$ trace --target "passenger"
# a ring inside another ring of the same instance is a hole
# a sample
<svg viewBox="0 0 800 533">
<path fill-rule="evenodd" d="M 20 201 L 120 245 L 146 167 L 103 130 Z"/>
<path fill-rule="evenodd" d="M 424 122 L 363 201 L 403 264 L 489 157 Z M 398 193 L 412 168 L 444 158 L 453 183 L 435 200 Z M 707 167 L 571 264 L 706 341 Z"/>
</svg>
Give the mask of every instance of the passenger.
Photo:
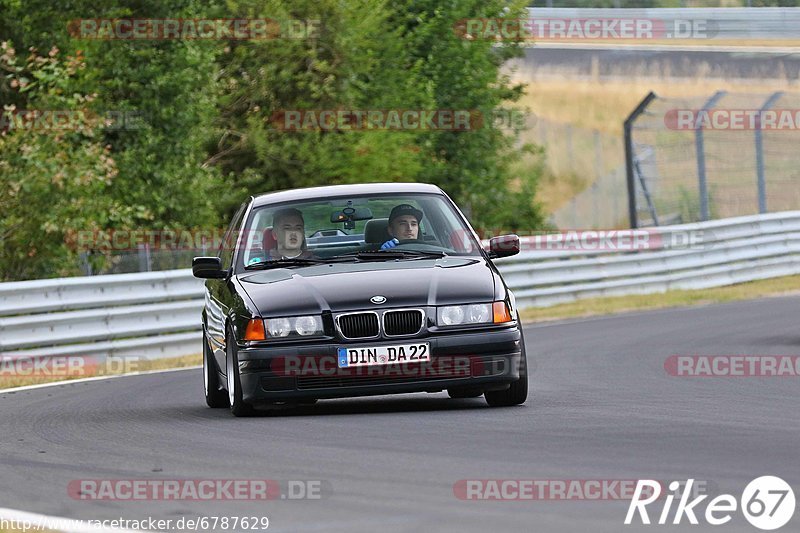
<svg viewBox="0 0 800 533">
<path fill-rule="evenodd" d="M 384 250 L 392 248 L 398 245 L 400 240 L 415 240 L 419 238 L 419 224 L 423 217 L 423 212 L 409 204 L 401 204 L 394 207 L 389 216 L 387 232 L 393 238 L 383 243 L 380 249 Z"/>
<path fill-rule="evenodd" d="M 308 250 L 304 230 L 304 219 L 301 211 L 294 208 L 285 208 L 279 210 L 274 214 L 272 230 L 274 238 L 277 244 L 276 248 L 270 249 L 268 253 L 268 260 L 303 258 L 313 258 L 313 253 Z"/>
</svg>

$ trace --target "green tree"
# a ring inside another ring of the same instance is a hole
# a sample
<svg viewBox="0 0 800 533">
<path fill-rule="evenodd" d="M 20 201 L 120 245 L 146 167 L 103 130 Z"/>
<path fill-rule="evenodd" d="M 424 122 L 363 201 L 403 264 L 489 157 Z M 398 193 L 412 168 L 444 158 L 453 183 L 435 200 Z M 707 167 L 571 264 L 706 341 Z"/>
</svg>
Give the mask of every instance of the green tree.
<svg viewBox="0 0 800 533">
<path fill-rule="evenodd" d="M 298 0 L 290 4 L 276 0 L 230 0 L 210 3 L 194 0 L 74 0 L 57 7 L 45 0 L 0 0 L 0 39 L 17 43 L 18 49 L 61 50 L 43 58 L 35 53 L 24 62 L 6 50 L 0 76 L 0 102 L 12 109 L 63 109 L 136 114 L 136 123 L 110 129 L 90 116 L 79 130 L 57 134 L 26 130 L 8 131 L 0 143 L 0 184 L 3 188 L 2 268 L 7 278 L 39 277 L 74 271 L 74 253 L 64 241 L 70 232 L 92 229 L 167 229 L 215 225 L 249 194 L 313 185 L 386 181 L 430 181 L 443 187 L 468 212 L 479 229 L 540 227 L 541 216 L 534 196 L 539 169 L 515 176 L 512 167 L 531 146 L 520 146 L 516 128 L 499 127 L 491 118 L 502 108 L 512 109 L 523 88 L 512 85 L 501 69 L 507 59 L 521 54 L 517 42 L 494 46 L 488 41 L 466 41 L 454 29 L 460 19 L 472 17 L 526 16 L 521 2 L 455 0 L 445 5 L 433 0 L 387 2 L 383 0 Z M 257 18 L 320 21 L 319 31 L 307 37 L 244 41 L 140 40 L 84 40 L 68 34 L 69 20 L 85 18 Z M 324 109 L 369 109 L 472 110 L 484 116 L 484 127 L 471 131 L 345 131 L 289 132 L 276 129 L 271 119 L 277 111 Z"/>
<path fill-rule="evenodd" d="M 1 42 L 0 47 L 0 71 L 6 73 L 2 84 L 6 93 L 14 90 L 24 98 L 24 107 L 6 103 L 0 117 L 0 204 L 0 281 L 58 275 L 75 275 L 78 265 L 73 259 L 76 251 L 67 244 L 65 228 L 97 228 L 111 212 L 121 207 L 108 197 L 117 177 L 118 170 L 109 146 L 103 143 L 101 129 L 103 125 L 101 119 L 87 114 L 75 114 L 70 117 L 72 124 L 63 128 L 51 119 L 35 123 L 35 114 L 48 110 L 82 110 L 92 101 L 92 96 L 71 92 L 71 82 L 83 64 L 80 57 L 62 57 L 56 47 L 43 57 L 33 48 L 24 60 L 19 57 L 10 42 Z"/>
<path fill-rule="evenodd" d="M 508 75 L 501 70 L 506 61 L 522 54 L 519 42 L 508 41 L 499 46 L 488 40 L 465 41 L 454 26 L 462 20 L 472 18 L 523 18 L 528 15 L 521 2 L 463 0 L 450 3 L 445 10 L 436 0 L 424 1 L 405 0 L 393 4 L 394 18 L 405 28 L 406 50 L 408 61 L 418 65 L 417 84 L 426 88 L 437 109 L 477 109 L 485 119 L 484 127 L 468 133 L 440 131 L 427 134 L 419 139 L 419 144 L 426 152 L 426 164 L 417 179 L 438 184 L 451 194 L 470 214 L 470 218 L 479 228 L 495 232 L 499 229 L 512 230 L 540 228 L 543 222 L 538 204 L 534 203 L 535 188 L 542 169 L 534 169 L 527 175 L 512 175 L 512 169 L 524 153 L 535 151 L 532 145 L 519 145 L 516 121 L 502 120 L 498 123 L 493 119 L 514 116 L 508 112 L 519 111 L 513 105 L 523 93 L 523 85 L 512 85 Z"/>
<path fill-rule="evenodd" d="M 454 26 L 462 18 L 523 14 L 521 3 L 508 8 L 507 2 L 452 1 L 445 10 L 435 1 L 426 2 L 365 0 L 345 3 L 327 0 L 294 2 L 289 11 L 283 3 L 242 0 L 229 3 L 234 16 L 308 19 L 321 21 L 321 32 L 309 39 L 281 39 L 233 43 L 219 59 L 221 96 L 220 131 L 211 146 L 213 163 L 218 164 L 233 186 L 228 205 L 229 212 L 246 193 L 324 184 L 387 181 L 429 181 L 440 185 L 468 210 L 477 226 L 539 226 L 542 217 L 532 199 L 537 176 L 511 176 L 511 166 L 528 147 L 516 147 L 516 131 L 502 131 L 489 119 L 480 130 L 464 132 L 432 131 L 341 131 L 287 132 L 273 128 L 269 118 L 281 110 L 332 109 L 436 109 L 477 110 L 490 119 L 503 104 L 517 100 L 522 87 L 512 87 L 500 70 L 505 60 L 520 53 L 516 43 L 494 49 L 488 41 L 467 42 L 458 35 Z"/>
<path fill-rule="evenodd" d="M 279 39 L 231 43 L 220 58 L 221 107 L 218 136 L 210 146 L 212 163 L 219 165 L 232 187 L 227 204 L 230 211 L 247 194 L 305 186 L 373 181 L 412 181 L 421 167 L 420 151 L 414 147 L 415 132 L 286 132 L 272 126 L 271 117 L 282 110 L 413 108 L 426 103 L 408 72 L 403 70 L 402 47 L 398 29 L 389 26 L 389 13 L 382 1 L 365 0 L 344 3 L 332 0 L 294 2 L 289 10 L 284 3 L 244 0 L 230 3 L 232 17 L 261 17 L 281 20 L 294 19 L 322 21 L 318 35 L 308 39 Z"/>
<path fill-rule="evenodd" d="M 215 197 L 222 184 L 214 168 L 201 166 L 205 156 L 205 146 L 216 111 L 214 57 L 222 48 L 222 43 L 203 41 L 152 41 L 84 40 L 69 34 L 69 20 L 87 17 L 190 18 L 204 15 L 204 3 L 192 0 L 118 2 L 114 0 L 77 0 L 58 8 L 43 0 L 0 0 L 0 39 L 10 35 L 24 50 L 32 46 L 47 50 L 54 45 L 73 56 L 83 58 L 81 67 L 64 78 L 57 89 L 63 100 L 44 99 L 35 91 L 23 91 L 11 85 L 12 79 L 0 80 L 0 103 L 23 109 L 65 109 L 73 106 L 94 111 L 99 116 L 128 114 L 137 120 L 111 128 L 93 128 L 93 135 L 108 157 L 115 161 L 115 176 L 111 185 L 84 193 L 95 195 L 91 200 L 104 209 L 89 216 L 66 220 L 58 226 L 62 235 L 13 235 L 22 243 L 50 239 L 50 245 L 41 247 L 51 251 L 67 233 L 89 229 L 164 229 L 219 225 Z M 81 168 L 83 152 L 67 144 L 59 160 L 64 169 Z M 53 213 L 72 200 L 63 194 L 49 197 Z M 48 163 L 47 151 L 33 151 L 42 166 Z M 48 137 L 48 143 L 67 143 L 69 136 Z M 80 101 L 69 101 L 65 95 L 87 95 Z M 1 158 L 9 165 L 13 160 L 13 154 Z M 54 271 L 42 270 L 38 276 L 54 275 Z M 14 145 L 6 143 L 6 150 L 13 150 Z M 37 277 L 30 269 L 25 276 Z M 34 182 L 39 176 L 24 179 Z"/>
</svg>

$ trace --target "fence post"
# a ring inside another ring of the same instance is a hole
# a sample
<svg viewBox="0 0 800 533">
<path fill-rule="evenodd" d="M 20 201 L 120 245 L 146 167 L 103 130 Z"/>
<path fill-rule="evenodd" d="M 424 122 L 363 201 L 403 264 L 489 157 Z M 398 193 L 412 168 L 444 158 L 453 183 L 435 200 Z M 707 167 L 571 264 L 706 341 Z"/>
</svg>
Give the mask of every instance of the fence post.
<svg viewBox="0 0 800 533">
<path fill-rule="evenodd" d="M 152 269 L 150 253 L 149 246 L 147 243 L 141 243 L 137 245 L 138 250 L 139 266 L 139 272 L 150 272 Z"/>
<path fill-rule="evenodd" d="M 620 221 L 619 202 L 619 194 L 617 194 L 622 188 L 622 183 L 624 183 L 624 178 L 621 166 L 613 170 L 613 185 L 611 189 L 611 194 L 613 206 L 613 227 L 617 227 Z"/>
<path fill-rule="evenodd" d="M 700 201 L 701 221 L 706 221 L 710 219 L 710 214 L 705 161 L 703 129 L 699 120 L 695 130 L 695 139 L 698 175 L 698 182 Z M 702 107 L 699 113 L 705 113 L 715 105 L 726 93 L 726 91 L 717 91 Z"/>
<path fill-rule="evenodd" d="M 651 91 L 639 104 L 627 118 L 624 123 L 624 137 L 627 179 L 629 220 L 632 229 L 638 228 L 638 218 L 636 202 L 636 190 L 633 165 L 634 153 L 632 137 L 632 126 L 635 121 L 657 95 Z"/>
<path fill-rule="evenodd" d="M 565 129 L 566 135 L 566 144 L 567 150 L 568 168 L 571 173 L 574 173 L 574 164 L 573 149 L 572 128 L 570 124 L 567 124 Z"/>
<path fill-rule="evenodd" d="M 574 228 L 578 228 L 579 224 L 577 218 L 577 196 L 572 198 L 570 202 L 571 212 L 571 218 L 572 222 L 571 227 Z"/>
<path fill-rule="evenodd" d="M 600 133 L 596 128 L 593 132 L 593 140 L 595 156 L 595 178 L 599 179 L 603 174 L 602 151 Z"/>
<path fill-rule="evenodd" d="M 765 102 L 760 109 L 756 122 L 754 135 L 755 139 L 757 177 L 758 197 L 759 213 L 763 214 L 767 212 L 766 197 L 766 188 L 763 149 L 763 139 L 761 127 L 761 117 L 764 111 L 768 110 L 779 99 L 783 96 L 784 92 L 780 91 L 771 95 Z"/>
<path fill-rule="evenodd" d="M 86 276 L 93 276 L 93 271 L 92 266 L 90 260 L 90 252 L 81 252 L 79 257 L 80 257 L 81 266 L 84 271 Z"/>
</svg>

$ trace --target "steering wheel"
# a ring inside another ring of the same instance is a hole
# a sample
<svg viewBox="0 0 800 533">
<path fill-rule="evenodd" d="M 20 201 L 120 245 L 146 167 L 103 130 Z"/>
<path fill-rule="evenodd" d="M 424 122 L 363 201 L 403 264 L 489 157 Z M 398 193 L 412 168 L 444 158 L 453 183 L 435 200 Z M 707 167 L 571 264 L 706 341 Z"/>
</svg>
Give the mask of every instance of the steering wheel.
<svg viewBox="0 0 800 533">
<path fill-rule="evenodd" d="M 393 248 L 397 248 L 409 245 L 414 245 L 415 248 L 421 251 L 442 251 L 449 254 L 456 253 L 454 249 L 442 245 L 437 241 L 425 241 L 421 239 L 398 239 L 399 243 Z"/>
</svg>

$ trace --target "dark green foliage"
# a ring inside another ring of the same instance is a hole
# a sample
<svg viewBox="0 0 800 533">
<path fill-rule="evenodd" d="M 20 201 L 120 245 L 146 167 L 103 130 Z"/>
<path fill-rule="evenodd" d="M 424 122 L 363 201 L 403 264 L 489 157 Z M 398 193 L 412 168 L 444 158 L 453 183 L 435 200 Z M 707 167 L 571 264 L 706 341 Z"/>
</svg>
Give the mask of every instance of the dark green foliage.
<svg viewBox="0 0 800 533">
<path fill-rule="evenodd" d="M 270 119 L 275 111 L 299 109 L 469 109 L 491 118 L 498 108 L 511 108 L 523 90 L 504 77 L 500 65 L 520 52 L 513 42 L 495 48 L 487 41 L 465 41 L 453 29 L 458 20 L 471 17 L 525 16 L 523 3 L 468 0 L 439 1 L 319 0 L 232 0 L 207 3 L 195 0 L 0 0 L 0 39 L 16 46 L 16 66 L 0 62 L 0 104 L 23 109 L 87 109 L 99 115 L 126 112 L 137 118 L 132 128 L 104 128 L 101 121 L 89 120 L 83 131 L 55 135 L 51 132 L 13 131 L 0 138 L 0 239 L 0 279 L 21 279 L 78 273 L 76 251 L 65 244 L 72 232 L 90 229 L 157 229 L 221 226 L 246 196 L 280 189 L 328 184 L 388 181 L 424 181 L 439 184 L 463 207 L 479 230 L 538 228 L 543 220 L 534 199 L 538 169 L 525 176 L 512 175 L 511 167 L 531 147 L 518 145 L 517 131 L 497 126 L 489 119 L 475 131 L 334 131 L 290 132 L 277 130 Z M 319 20 L 320 32 L 311 38 L 238 41 L 198 40 L 137 41 L 77 39 L 67 31 L 70 19 L 95 18 L 254 18 Z M 25 63 L 31 46 L 46 63 Z"/>
</svg>

